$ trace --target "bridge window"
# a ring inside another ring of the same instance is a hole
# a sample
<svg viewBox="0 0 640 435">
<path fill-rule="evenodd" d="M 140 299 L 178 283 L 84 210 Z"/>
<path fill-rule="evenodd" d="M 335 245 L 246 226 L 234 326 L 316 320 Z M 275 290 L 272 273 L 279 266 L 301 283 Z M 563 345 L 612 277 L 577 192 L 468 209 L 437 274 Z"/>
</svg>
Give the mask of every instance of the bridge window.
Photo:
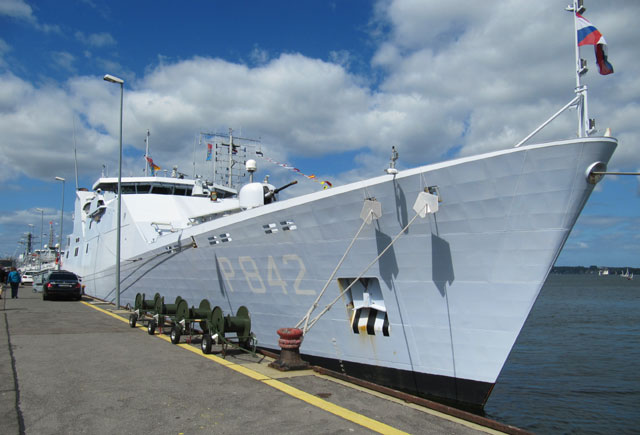
<svg viewBox="0 0 640 435">
<path fill-rule="evenodd" d="M 171 195 L 172 193 L 172 186 L 168 185 L 154 185 L 153 184 L 151 193 L 156 194 L 160 194 Z"/>
</svg>

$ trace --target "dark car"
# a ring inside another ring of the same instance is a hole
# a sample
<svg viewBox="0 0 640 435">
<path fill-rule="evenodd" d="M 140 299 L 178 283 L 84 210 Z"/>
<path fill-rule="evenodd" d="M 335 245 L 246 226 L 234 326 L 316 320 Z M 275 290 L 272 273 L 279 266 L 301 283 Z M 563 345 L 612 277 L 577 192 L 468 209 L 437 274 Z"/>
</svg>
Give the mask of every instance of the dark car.
<svg viewBox="0 0 640 435">
<path fill-rule="evenodd" d="M 59 271 L 52 271 L 49 275 L 44 278 L 42 289 L 43 289 L 43 300 L 47 300 L 56 297 L 72 298 L 80 301 L 82 294 L 82 287 L 78 277 L 74 273 L 67 271 L 61 270 Z"/>
</svg>

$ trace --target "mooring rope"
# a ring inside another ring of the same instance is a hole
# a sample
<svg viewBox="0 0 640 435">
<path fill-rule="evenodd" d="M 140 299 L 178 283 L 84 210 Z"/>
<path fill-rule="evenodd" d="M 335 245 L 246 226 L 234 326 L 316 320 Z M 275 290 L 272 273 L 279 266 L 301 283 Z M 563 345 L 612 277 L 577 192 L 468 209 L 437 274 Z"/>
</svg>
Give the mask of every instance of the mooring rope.
<svg viewBox="0 0 640 435">
<path fill-rule="evenodd" d="M 420 215 L 419 211 L 404 228 L 400 231 L 377 257 L 355 278 L 352 283 L 339 293 L 339 295 L 320 312 L 308 325 L 305 324 L 304 334 L 306 334 L 324 314 L 330 310 L 333 305 L 335 305 L 341 297 L 357 283 L 362 277 L 393 245 L 397 240 L 412 224 Z M 425 203 L 425 209 L 427 206 Z"/>
<path fill-rule="evenodd" d="M 303 332 L 306 332 L 307 330 L 308 323 L 312 313 L 317 307 L 320 300 L 323 295 L 347 256 L 361 232 L 364 228 L 367 223 L 367 221 L 374 212 L 370 210 L 356 234 L 350 243 L 347 249 L 343 255 L 341 259 L 326 282 L 320 293 L 304 317 L 297 323 L 295 327 L 298 328 L 304 320 Z"/>
</svg>

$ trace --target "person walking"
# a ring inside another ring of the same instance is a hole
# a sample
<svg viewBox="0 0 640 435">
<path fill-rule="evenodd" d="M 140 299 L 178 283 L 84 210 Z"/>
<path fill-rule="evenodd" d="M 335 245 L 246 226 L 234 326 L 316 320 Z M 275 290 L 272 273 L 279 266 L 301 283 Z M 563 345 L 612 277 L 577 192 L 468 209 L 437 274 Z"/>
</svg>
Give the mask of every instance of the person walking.
<svg viewBox="0 0 640 435">
<path fill-rule="evenodd" d="M 15 267 L 12 267 L 10 272 L 7 278 L 7 282 L 11 287 L 11 298 L 18 298 L 18 289 L 21 282 L 21 278 L 20 274 Z"/>
<path fill-rule="evenodd" d="M 8 274 L 5 268 L 0 268 L 0 299 L 2 298 L 3 290 L 4 290 L 4 286 Z"/>
</svg>

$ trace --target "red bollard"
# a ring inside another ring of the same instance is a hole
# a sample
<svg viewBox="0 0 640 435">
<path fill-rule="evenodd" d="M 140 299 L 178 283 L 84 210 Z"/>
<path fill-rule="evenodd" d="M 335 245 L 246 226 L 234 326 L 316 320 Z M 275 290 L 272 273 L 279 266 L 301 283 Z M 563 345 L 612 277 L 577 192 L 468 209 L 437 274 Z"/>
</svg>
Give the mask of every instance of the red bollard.
<svg viewBox="0 0 640 435">
<path fill-rule="evenodd" d="M 301 359 L 299 349 L 302 342 L 302 330 L 295 328 L 280 328 L 277 332 L 280 337 L 278 343 L 282 350 L 281 351 L 279 359 L 269 364 L 270 367 L 283 371 L 308 369 L 309 364 Z"/>
</svg>

